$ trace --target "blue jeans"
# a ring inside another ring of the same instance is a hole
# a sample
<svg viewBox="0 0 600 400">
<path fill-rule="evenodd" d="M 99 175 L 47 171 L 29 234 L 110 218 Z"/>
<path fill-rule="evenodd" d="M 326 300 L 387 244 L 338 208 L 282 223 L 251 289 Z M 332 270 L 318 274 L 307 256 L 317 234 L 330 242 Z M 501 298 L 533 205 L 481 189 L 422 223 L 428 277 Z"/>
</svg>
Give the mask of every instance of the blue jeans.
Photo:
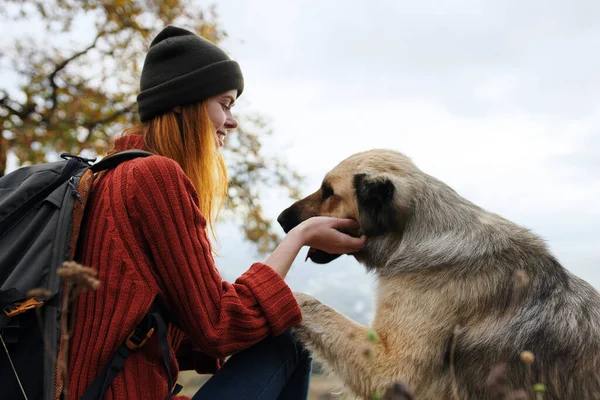
<svg viewBox="0 0 600 400">
<path fill-rule="evenodd" d="M 310 355 L 303 345 L 292 336 L 289 330 L 281 335 L 276 337 L 269 337 L 245 350 L 234 355 L 204 384 L 194 396 L 192 400 L 307 400 L 312 362 Z"/>
</svg>

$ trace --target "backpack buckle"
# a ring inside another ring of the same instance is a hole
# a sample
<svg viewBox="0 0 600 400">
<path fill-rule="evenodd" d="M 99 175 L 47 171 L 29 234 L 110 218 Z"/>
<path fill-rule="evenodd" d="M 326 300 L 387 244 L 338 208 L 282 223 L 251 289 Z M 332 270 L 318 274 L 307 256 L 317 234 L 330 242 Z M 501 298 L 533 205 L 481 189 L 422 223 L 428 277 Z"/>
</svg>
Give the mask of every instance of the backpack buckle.
<svg viewBox="0 0 600 400">
<path fill-rule="evenodd" d="M 145 333 L 143 331 L 136 327 L 136 329 L 130 333 L 125 342 L 126 346 L 133 351 L 138 349 L 144 345 L 154 332 L 154 327 Z"/>
<path fill-rule="evenodd" d="M 9 317 L 13 317 L 20 314 L 32 309 L 41 307 L 45 303 L 42 301 L 38 301 L 34 296 L 28 300 L 23 302 L 19 302 L 12 305 L 6 306 L 4 309 L 5 314 Z"/>
<path fill-rule="evenodd" d="M 73 159 L 71 158 L 77 159 L 89 165 L 94 162 L 95 162 L 97 158 L 86 158 L 78 155 L 74 155 L 66 152 L 60 153 L 60 157 L 66 160 Z"/>
</svg>

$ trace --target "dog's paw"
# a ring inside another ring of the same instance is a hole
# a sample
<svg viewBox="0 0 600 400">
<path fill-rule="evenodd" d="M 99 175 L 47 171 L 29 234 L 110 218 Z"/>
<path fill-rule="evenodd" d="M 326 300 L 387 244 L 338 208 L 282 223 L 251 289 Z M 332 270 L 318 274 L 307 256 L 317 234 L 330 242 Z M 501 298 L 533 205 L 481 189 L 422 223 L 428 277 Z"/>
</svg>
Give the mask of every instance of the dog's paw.
<svg viewBox="0 0 600 400">
<path fill-rule="evenodd" d="M 303 310 L 311 306 L 317 305 L 321 304 L 319 300 L 312 296 L 304 293 L 298 292 L 294 292 L 294 295 L 301 309 Z"/>
<path fill-rule="evenodd" d="M 309 333 L 307 328 L 301 324 L 300 324 L 291 328 L 291 332 L 293 337 L 301 342 L 306 346 L 307 343 L 309 339 Z"/>
</svg>

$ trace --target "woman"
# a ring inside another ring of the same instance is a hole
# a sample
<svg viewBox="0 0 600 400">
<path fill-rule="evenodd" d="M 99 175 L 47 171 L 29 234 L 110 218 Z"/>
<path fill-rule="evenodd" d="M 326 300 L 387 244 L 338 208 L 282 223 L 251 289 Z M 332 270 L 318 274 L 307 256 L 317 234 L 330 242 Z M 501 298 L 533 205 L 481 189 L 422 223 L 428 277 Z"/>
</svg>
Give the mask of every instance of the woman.
<svg viewBox="0 0 600 400">
<path fill-rule="evenodd" d="M 215 45 L 184 29 L 168 26 L 152 42 L 143 67 L 138 105 L 142 125 L 131 128 L 115 144 L 115 150 L 144 149 L 157 155 L 126 162 L 106 173 L 94 184 L 76 253 L 78 262 L 99 270 L 100 289 L 77 297 L 73 311 L 74 329 L 70 347 L 69 371 L 70 399 L 78 399 L 156 301 L 168 317 L 168 364 L 172 380 L 163 364 L 160 341 L 156 334 L 127 358 L 122 370 L 106 390 L 106 399 L 162 399 L 174 391 L 170 381 L 176 381 L 180 362 L 202 373 L 215 373 L 194 398 L 203 399 L 303 399 L 307 397 L 311 360 L 288 331 L 301 320 L 300 309 L 284 278 L 302 246 L 309 246 L 336 254 L 356 252 L 364 246 L 365 238 L 355 238 L 341 233 L 336 229 L 357 229 L 356 221 L 314 217 L 290 231 L 265 263 L 255 263 L 233 284 L 224 282 L 215 267 L 207 231 L 212 229 L 227 188 L 226 170 L 219 149 L 224 143 L 228 130 L 238 126 L 230 110 L 243 90 L 243 79 L 239 66 Z"/>
</svg>

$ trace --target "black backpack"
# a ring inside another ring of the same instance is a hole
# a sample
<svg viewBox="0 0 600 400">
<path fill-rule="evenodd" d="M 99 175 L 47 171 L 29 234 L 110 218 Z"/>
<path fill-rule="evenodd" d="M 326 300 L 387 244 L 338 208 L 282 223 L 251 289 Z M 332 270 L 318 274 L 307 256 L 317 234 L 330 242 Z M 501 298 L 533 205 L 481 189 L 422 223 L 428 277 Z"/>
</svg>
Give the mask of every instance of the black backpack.
<svg viewBox="0 0 600 400">
<path fill-rule="evenodd" d="M 123 161 L 152 155 L 142 150 L 127 150 L 107 157 L 91 166 L 93 160 L 65 153 L 60 156 L 65 160 L 20 168 L 0 179 L 0 387 L 1 397 L 10 399 L 55 400 L 55 392 L 60 392 L 63 388 L 55 388 L 56 361 L 59 356 L 61 331 L 60 321 L 62 314 L 62 280 L 56 273 L 65 261 L 73 260 L 81 223 L 93 181 L 97 173 L 117 166 Z M 81 398 L 89 400 L 102 398 L 130 352 L 142 346 L 155 329 L 158 333 L 163 353 L 163 359 L 170 381 L 166 324 L 159 307 L 154 304 L 149 312 L 114 355 Z M 36 297 L 32 289 L 44 289 L 44 297 Z M 168 398 L 177 393 L 180 388 L 178 384 Z"/>
</svg>

